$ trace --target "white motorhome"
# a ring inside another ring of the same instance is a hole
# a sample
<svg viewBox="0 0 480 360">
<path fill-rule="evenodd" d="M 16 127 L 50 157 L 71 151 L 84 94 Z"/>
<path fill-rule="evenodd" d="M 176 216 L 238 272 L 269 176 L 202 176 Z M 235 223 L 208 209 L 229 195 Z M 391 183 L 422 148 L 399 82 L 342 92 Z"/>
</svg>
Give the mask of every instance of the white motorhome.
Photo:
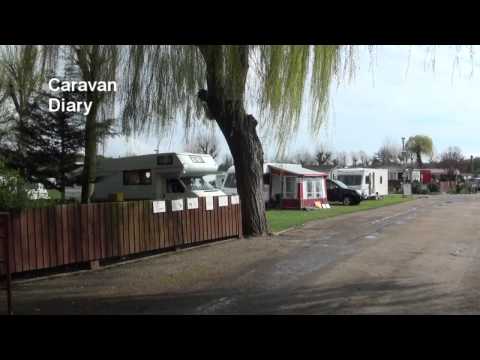
<svg viewBox="0 0 480 360">
<path fill-rule="evenodd" d="M 176 199 L 188 197 L 200 197 L 225 195 L 222 191 L 214 187 L 204 178 L 208 175 L 213 175 L 217 173 L 218 166 L 213 158 L 207 154 L 179 153 L 163 153 L 111 159 L 99 159 L 97 166 L 97 180 L 93 196 L 93 200 L 107 200 L 112 194 L 123 193 L 125 200 L 156 199 Z"/>
<path fill-rule="evenodd" d="M 341 181 L 350 188 L 357 191 L 364 199 L 372 198 L 376 198 L 388 195 L 388 169 L 360 168 L 347 168 L 343 169 L 336 169 L 332 170 L 331 175 L 332 179 Z"/>
</svg>

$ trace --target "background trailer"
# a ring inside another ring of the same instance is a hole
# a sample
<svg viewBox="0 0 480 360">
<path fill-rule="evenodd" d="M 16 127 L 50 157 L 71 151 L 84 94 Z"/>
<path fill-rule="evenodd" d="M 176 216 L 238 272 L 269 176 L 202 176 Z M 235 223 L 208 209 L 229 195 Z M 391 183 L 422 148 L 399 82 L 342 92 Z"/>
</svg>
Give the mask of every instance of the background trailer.
<svg viewBox="0 0 480 360">
<path fill-rule="evenodd" d="M 334 180 L 338 180 L 342 182 L 350 188 L 356 190 L 364 199 L 388 195 L 388 181 L 389 175 L 387 169 L 367 168 L 346 168 L 344 169 L 336 169 L 332 171 L 332 177 Z"/>
</svg>

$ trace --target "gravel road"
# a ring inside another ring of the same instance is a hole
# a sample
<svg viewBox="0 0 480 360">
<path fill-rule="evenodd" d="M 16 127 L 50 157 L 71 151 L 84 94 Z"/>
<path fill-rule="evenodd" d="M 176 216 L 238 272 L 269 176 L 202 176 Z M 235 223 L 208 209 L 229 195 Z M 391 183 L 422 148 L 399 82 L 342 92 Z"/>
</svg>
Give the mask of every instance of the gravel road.
<svg viewBox="0 0 480 360">
<path fill-rule="evenodd" d="M 480 313 L 480 220 L 480 195 L 437 195 L 410 202 L 308 223 L 303 227 L 272 237 L 228 241 L 209 246 L 153 257 L 114 267 L 28 283 L 17 283 L 14 289 L 14 304 L 16 314 L 476 314 Z M 0 312 L 6 307 L 1 297 Z"/>
</svg>

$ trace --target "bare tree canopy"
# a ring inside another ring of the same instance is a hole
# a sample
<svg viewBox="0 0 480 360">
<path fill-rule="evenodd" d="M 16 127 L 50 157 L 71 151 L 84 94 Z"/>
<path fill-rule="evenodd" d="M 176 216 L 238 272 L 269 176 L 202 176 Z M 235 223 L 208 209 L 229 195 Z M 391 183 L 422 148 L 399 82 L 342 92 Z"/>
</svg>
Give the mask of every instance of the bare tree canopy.
<svg viewBox="0 0 480 360">
<path fill-rule="evenodd" d="M 394 165 L 398 164 L 401 157 L 401 153 L 400 146 L 396 144 L 390 139 L 387 138 L 381 146 L 375 155 L 375 163 L 382 166 L 387 166 Z"/>
<path fill-rule="evenodd" d="M 196 153 L 209 154 L 215 159 L 219 156 L 219 142 L 214 132 L 212 131 L 199 131 L 192 140 L 186 147 L 187 151 Z"/>
<path fill-rule="evenodd" d="M 330 150 L 324 145 L 320 145 L 317 150 L 315 154 L 315 158 L 317 162 L 318 166 L 323 166 L 330 165 L 331 163 L 332 158 L 333 154 L 331 150 Z"/>
<path fill-rule="evenodd" d="M 440 161 L 439 165 L 444 168 L 450 170 L 448 171 L 453 171 L 462 167 L 464 159 L 464 157 L 460 148 L 456 146 L 451 146 L 446 149 L 440 156 Z"/>
</svg>

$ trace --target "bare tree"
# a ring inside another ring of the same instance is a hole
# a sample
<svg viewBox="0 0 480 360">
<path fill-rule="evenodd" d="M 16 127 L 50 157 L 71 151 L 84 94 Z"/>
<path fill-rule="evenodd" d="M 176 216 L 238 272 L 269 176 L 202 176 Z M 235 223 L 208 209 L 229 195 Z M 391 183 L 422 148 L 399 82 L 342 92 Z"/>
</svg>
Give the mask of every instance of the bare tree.
<svg viewBox="0 0 480 360">
<path fill-rule="evenodd" d="M 338 167 L 346 167 L 347 165 L 347 156 L 346 152 L 342 151 L 341 152 L 337 152 L 335 156 L 336 163 Z"/>
<path fill-rule="evenodd" d="M 315 154 L 315 158 L 319 166 L 325 165 L 329 165 L 331 162 L 333 154 L 326 146 L 322 145 L 317 149 L 317 150 Z"/>
<path fill-rule="evenodd" d="M 358 159 L 359 161 L 359 156 L 357 152 L 356 151 L 352 151 L 350 154 L 350 159 L 351 157 L 353 167 L 356 167 L 357 165 Z"/>
<path fill-rule="evenodd" d="M 366 152 L 362 150 L 358 152 L 358 156 L 361 164 L 363 167 L 369 167 L 370 165 L 370 158 Z"/>
<path fill-rule="evenodd" d="M 450 147 L 440 155 L 440 166 L 448 170 L 448 172 L 451 176 L 455 171 L 455 170 L 461 168 L 463 164 L 464 157 L 461 150 L 458 146 L 454 146 Z"/>
<path fill-rule="evenodd" d="M 219 154 L 219 145 L 218 140 L 213 131 L 209 132 L 199 132 L 195 137 L 191 143 L 186 147 L 187 151 L 198 153 L 207 154 L 211 155 L 215 160 Z"/>
<path fill-rule="evenodd" d="M 401 157 L 401 153 L 400 146 L 394 143 L 390 139 L 386 139 L 378 151 L 375 155 L 376 161 L 377 164 L 385 166 L 398 164 Z"/>
<path fill-rule="evenodd" d="M 300 151 L 295 154 L 293 160 L 295 161 L 293 162 L 299 163 L 303 166 L 308 165 L 315 163 L 315 159 L 313 155 L 309 151 L 305 150 L 304 151 Z"/>
</svg>

